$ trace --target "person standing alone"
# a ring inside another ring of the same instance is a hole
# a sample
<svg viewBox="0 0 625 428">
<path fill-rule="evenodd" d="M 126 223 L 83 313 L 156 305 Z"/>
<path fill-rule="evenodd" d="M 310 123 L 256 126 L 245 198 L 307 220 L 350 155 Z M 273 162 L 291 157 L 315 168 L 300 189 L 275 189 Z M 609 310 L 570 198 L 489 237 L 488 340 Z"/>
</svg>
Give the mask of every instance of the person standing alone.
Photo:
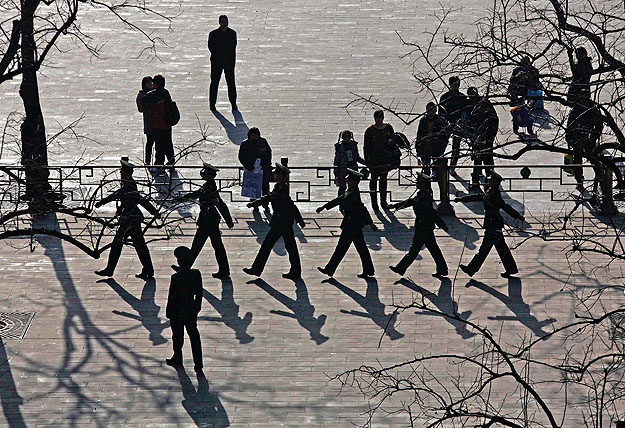
<svg viewBox="0 0 625 428">
<path fill-rule="evenodd" d="M 209 94 L 210 110 L 216 112 L 216 106 L 217 94 L 222 72 L 225 72 L 225 77 L 228 87 L 228 97 L 233 110 L 238 110 L 236 102 L 237 95 L 236 90 L 234 73 L 236 58 L 236 54 L 237 36 L 235 31 L 228 27 L 228 17 L 222 14 L 219 18 L 219 27 L 209 33 L 208 44 L 208 48 L 211 53 L 211 77 Z"/>
</svg>

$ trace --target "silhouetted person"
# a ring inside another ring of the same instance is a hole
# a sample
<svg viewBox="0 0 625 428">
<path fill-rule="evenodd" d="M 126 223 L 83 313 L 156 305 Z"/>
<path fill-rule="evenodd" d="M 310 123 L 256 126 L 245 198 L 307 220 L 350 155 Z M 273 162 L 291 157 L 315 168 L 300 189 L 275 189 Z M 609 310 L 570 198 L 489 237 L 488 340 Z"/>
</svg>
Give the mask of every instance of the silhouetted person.
<svg viewBox="0 0 625 428">
<path fill-rule="evenodd" d="M 573 57 L 571 50 L 567 50 L 572 74 L 572 79 L 568 93 L 568 101 L 576 103 L 579 97 L 590 98 L 590 81 L 593 71 L 591 59 L 588 55 L 587 51 L 584 47 L 580 47 L 575 50 L 576 61 Z"/>
<path fill-rule="evenodd" d="M 162 166 L 167 157 L 167 165 L 173 165 L 175 161 L 172 136 L 172 127 L 165 121 L 165 104 L 172 101 L 170 93 L 165 87 L 165 78 L 161 75 L 157 75 L 153 77 L 154 89 L 148 92 L 144 97 L 142 103 L 142 108 L 151 110 L 152 116 L 152 120 L 151 124 L 155 147 L 155 165 Z"/>
<path fill-rule="evenodd" d="M 108 263 L 105 269 L 96 271 L 97 275 L 109 277 L 113 275 L 121 254 L 124 242 L 130 238 L 142 265 L 142 271 L 134 276 L 146 280 L 154 276 L 154 269 L 149 251 L 143 235 L 142 224 L 144 217 L 138 205 L 140 205 L 157 218 L 161 217 L 155 207 L 146 199 L 139 192 L 135 181 L 132 176 L 134 165 L 123 159 L 121 163 L 121 188 L 96 203 L 95 208 L 100 207 L 112 201 L 118 201 L 118 206 L 116 214 L 118 221 L 118 227 L 109 254 Z"/>
<path fill-rule="evenodd" d="M 270 224 L 270 228 L 262 243 L 258 254 L 251 267 L 242 269 L 249 275 L 261 276 L 271 251 L 278 239 L 283 237 L 285 248 L 288 253 L 291 266 L 289 272 L 282 274 L 284 278 L 295 280 L 301 278 L 301 265 L 292 223 L 297 222 L 303 229 L 306 225 L 297 207 L 291 198 L 289 192 L 288 177 L 291 171 L 285 166 L 276 162 L 274 177 L 276 183 L 272 192 L 258 199 L 247 204 L 248 207 L 256 207 L 265 203 L 270 202 L 273 208 L 273 213 Z"/>
<path fill-rule="evenodd" d="M 198 373 L 202 371 L 203 366 L 202 357 L 202 350 L 199 332 L 197 326 L 197 317 L 201 309 L 203 291 L 201 274 L 199 270 L 191 269 L 192 254 L 190 248 L 183 246 L 179 246 L 174 251 L 180 270 L 171 276 L 166 312 L 166 316 L 170 321 L 172 332 L 173 356 L 166 360 L 166 364 L 175 367 L 183 366 L 183 359 L 182 350 L 184 342 L 184 329 L 186 329 L 191 345 L 193 355 L 194 369 Z"/>
<path fill-rule="evenodd" d="M 360 257 L 363 269 L 362 273 L 358 274 L 358 277 L 365 278 L 374 276 L 375 272 L 371 257 L 365 241 L 362 229 L 365 225 L 369 225 L 373 231 L 378 230 L 371 217 L 361 200 L 358 185 L 364 175 L 354 170 L 348 169 L 347 185 L 348 189 L 344 194 L 318 208 L 315 212 L 319 213 L 325 209 L 328 210 L 334 207 L 339 206 L 340 211 L 343 215 L 343 220 L 341 224 L 341 234 L 335 250 L 328 263 L 323 268 L 319 267 L 317 269 L 324 274 L 332 277 L 341 261 L 352 243 L 353 243 Z"/>
<path fill-rule="evenodd" d="M 460 150 L 460 144 L 462 139 L 466 134 L 465 130 L 468 113 L 470 106 L 468 97 L 460 91 L 460 78 L 457 76 L 451 76 L 449 79 L 449 91 L 443 94 L 440 99 L 440 104 L 441 114 L 443 114 L 450 125 L 450 134 L 452 137 L 452 146 L 450 164 L 450 173 L 455 173 L 455 167 L 458 161 Z"/>
<path fill-rule="evenodd" d="M 197 222 L 197 230 L 195 234 L 191 248 L 191 267 L 209 237 L 214 251 L 218 266 L 218 271 L 212 274 L 213 277 L 222 279 L 230 276 L 230 270 L 226 251 L 224 246 L 219 228 L 220 221 L 223 217 L 227 225 L 230 229 L 234 227 L 233 221 L 227 206 L 221 198 L 219 192 L 215 178 L 219 169 L 205 162 L 200 174 L 205 181 L 202 187 L 179 198 L 181 200 L 188 200 L 197 199 L 200 206 L 200 213 Z"/>
<path fill-rule="evenodd" d="M 528 95 L 528 91 L 541 89 L 541 85 L 539 79 L 539 72 L 537 68 L 532 65 L 530 56 L 523 56 L 520 61 L 519 65 L 514 69 L 511 75 L 508 88 L 508 94 L 511 106 L 517 106 L 522 104 Z"/>
<path fill-rule="evenodd" d="M 388 172 L 392 169 L 393 159 L 393 146 L 396 146 L 393 137 L 395 133 L 393 128 L 390 124 L 384 123 L 384 113 L 381 109 L 374 112 L 374 119 L 375 123 L 367 128 L 364 135 L 364 147 L 363 145 L 365 163 L 370 171 L 370 178 L 369 185 L 371 197 L 372 208 L 377 211 L 378 209 L 378 180 L 379 182 L 380 204 L 384 210 L 387 208 L 387 184 Z"/>
<path fill-rule="evenodd" d="M 485 97 L 479 95 L 476 88 L 470 87 L 467 92 L 471 105 L 468 121 L 468 130 L 471 142 L 472 154 L 474 165 L 472 176 L 472 185 L 479 185 L 482 170 L 481 165 L 493 165 L 494 161 L 493 152 L 494 142 L 497 135 L 499 124 L 499 119 L 496 111 L 492 103 Z M 486 176 L 490 175 L 491 167 L 483 168 Z"/>
<path fill-rule="evenodd" d="M 345 193 L 347 186 L 346 182 L 347 172 L 347 168 L 358 169 L 358 163 L 365 164 L 365 160 L 359 156 L 358 144 L 353 138 L 353 133 L 347 129 L 339 135 L 339 140 L 335 145 L 335 154 L 333 164 L 335 166 L 334 171 L 335 181 L 334 181 L 338 188 L 338 195 Z"/>
<path fill-rule="evenodd" d="M 510 250 L 505 241 L 502 231 L 504 224 L 503 218 L 500 213 L 502 209 L 512 217 L 523 222 L 525 218 L 508 204 L 503 201 L 499 188 L 502 177 L 492 170 L 488 183 L 488 187 L 485 193 L 478 193 L 465 196 L 460 198 L 456 198 L 455 202 L 462 202 L 483 201 L 484 205 L 484 223 L 485 235 L 478 252 L 468 265 L 461 264 L 460 267 L 468 276 L 473 276 L 480 268 L 494 245 L 504 266 L 505 271 L 500 275 L 505 278 L 518 273 L 518 268 Z"/>
<path fill-rule="evenodd" d="M 437 107 L 435 103 L 429 102 L 426 106 L 426 114 L 420 119 L 418 127 L 416 143 L 416 150 L 423 163 L 423 173 L 427 175 L 431 175 L 432 158 L 435 158 L 433 164 L 439 167 L 446 163 L 446 159 L 442 157 L 444 154 L 448 143 L 450 126 L 444 116 L 437 113 Z M 439 168 L 434 168 L 433 176 L 438 177 L 439 173 Z"/>
<path fill-rule="evenodd" d="M 412 207 L 416 216 L 415 221 L 415 227 L 413 241 L 409 251 L 396 266 L 389 266 L 390 269 L 398 274 L 403 276 L 409 266 L 413 263 L 424 244 L 434 259 L 436 264 L 436 272 L 432 276 L 446 276 L 448 273 L 448 268 L 443 255 L 437 243 L 434 231 L 435 225 L 446 231 L 448 230 L 447 225 L 434 208 L 432 194 L 430 188 L 430 177 L 419 173 L 417 180 L 418 191 L 416 197 L 394 204 L 389 205 L 389 209 L 400 209 Z"/>
<path fill-rule="evenodd" d="M 137 95 L 136 102 L 138 110 L 143 116 L 143 131 L 146 136 L 145 157 L 145 165 L 151 165 L 152 160 L 152 152 L 154 144 L 154 138 L 152 130 L 152 113 L 149 108 L 143 106 L 143 100 L 145 96 L 150 90 L 154 89 L 153 77 L 147 76 L 142 79 L 142 88 Z"/>
<path fill-rule="evenodd" d="M 257 127 L 253 127 L 248 130 L 248 138 L 241 143 L 239 150 L 238 157 L 241 164 L 245 169 L 243 174 L 242 191 L 242 196 L 257 199 L 269 193 L 270 181 L 272 174 L 272 151 L 270 146 L 266 139 L 261 137 L 260 131 Z M 268 210 L 268 200 L 263 205 L 265 210 Z"/>
<path fill-rule="evenodd" d="M 211 53 L 211 77 L 209 94 L 210 100 L 210 110 L 216 110 L 216 106 L 217 94 L 222 72 L 225 72 L 225 76 L 228 87 L 228 95 L 231 106 L 234 111 L 238 109 L 236 102 L 237 96 L 235 81 L 235 73 L 237 35 L 235 31 L 228 27 L 228 17 L 222 14 L 219 18 L 219 27 L 209 33 L 208 42 L 208 48 Z"/>
<path fill-rule="evenodd" d="M 582 164 L 585 156 L 590 155 L 596 147 L 603 130 L 604 124 L 604 119 L 597 105 L 590 98 L 580 94 L 576 99 L 575 107 L 571 111 L 568 118 L 565 133 L 565 138 L 570 149 L 574 150 L 573 164 Z M 583 186 L 583 171 L 582 167 L 574 167 L 574 174 L 578 187 Z M 598 176 L 598 171 L 595 167 L 595 175 Z"/>
</svg>

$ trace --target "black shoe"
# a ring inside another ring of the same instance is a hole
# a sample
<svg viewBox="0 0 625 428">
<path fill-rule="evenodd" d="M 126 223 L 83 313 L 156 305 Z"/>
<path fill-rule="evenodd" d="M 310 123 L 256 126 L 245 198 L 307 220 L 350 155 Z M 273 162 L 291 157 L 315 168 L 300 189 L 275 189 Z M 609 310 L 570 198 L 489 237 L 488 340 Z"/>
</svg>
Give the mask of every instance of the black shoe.
<svg viewBox="0 0 625 428">
<path fill-rule="evenodd" d="M 398 267 L 394 266 L 390 265 L 392 266 L 389 266 L 389 269 L 401 276 L 403 276 L 405 273 L 405 271 L 401 271 Z"/>
<path fill-rule="evenodd" d="M 472 271 L 466 265 L 460 264 L 459 266 L 461 270 L 469 276 L 471 277 L 476 273 Z"/>
<path fill-rule="evenodd" d="M 256 271 L 251 268 L 243 268 L 243 272 L 247 273 L 249 275 L 256 276 L 260 276 L 261 274 L 261 273 Z"/>
<path fill-rule="evenodd" d="M 501 272 L 501 277 L 506 278 L 508 278 L 517 273 L 518 273 L 518 270 L 514 271 L 506 271 L 502 273 Z"/>
<path fill-rule="evenodd" d="M 179 272 L 181 268 L 177 265 L 173 264 L 170 266 L 175 272 Z"/>
<path fill-rule="evenodd" d="M 210 107 L 210 111 L 214 111 L 218 110 L 215 108 L 217 107 L 213 105 L 211 106 Z"/>
<path fill-rule="evenodd" d="M 376 274 L 374 272 L 370 273 L 367 273 L 364 272 L 357 274 L 357 277 L 365 279 L 371 277 L 372 277 Z"/>
<path fill-rule="evenodd" d="M 98 270 L 94 271 L 95 274 L 101 276 L 107 277 L 111 277 L 113 276 L 113 272 L 106 269 L 101 269 L 103 270 Z"/>
<path fill-rule="evenodd" d="M 432 274 L 432 276 L 436 278 L 442 277 L 446 277 L 448 275 L 448 271 L 444 271 L 438 272 L 438 271 Z"/>
<path fill-rule="evenodd" d="M 182 360 L 174 358 L 169 358 L 165 360 L 166 364 L 170 366 L 175 368 L 182 367 Z"/>
<path fill-rule="evenodd" d="M 222 279 L 228 278 L 230 277 L 230 273 L 228 272 L 218 272 L 220 271 L 211 274 L 213 278 Z"/>
<path fill-rule="evenodd" d="M 148 273 L 142 272 L 134 275 L 136 276 L 134 277 L 141 279 L 145 280 L 143 281 L 147 281 L 155 276 L 154 275 L 153 273 Z"/>
<path fill-rule="evenodd" d="M 300 274 L 296 274 L 291 272 L 287 272 L 282 274 L 282 277 L 286 279 L 295 280 L 301 279 L 301 275 Z"/>
<path fill-rule="evenodd" d="M 333 273 L 326 269 L 328 268 L 317 267 L 317 270 L 322 273 L 330 277 L 333 277 Z"/>
</svg>

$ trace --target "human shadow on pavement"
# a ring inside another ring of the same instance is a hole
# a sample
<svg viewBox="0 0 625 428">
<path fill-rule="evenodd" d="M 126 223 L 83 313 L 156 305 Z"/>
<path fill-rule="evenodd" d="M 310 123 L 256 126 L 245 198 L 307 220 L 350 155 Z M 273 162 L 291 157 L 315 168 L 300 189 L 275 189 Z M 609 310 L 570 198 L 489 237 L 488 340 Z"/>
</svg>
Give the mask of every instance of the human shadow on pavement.
<svg viewBox="0 0 625 428">
<path fill-rule="evenodd" d="M 376 278 L 366 278 L 367 286 L 366 293 L 364 296 L 341 283 L 332 277 L 321 282 L 328 283 L 334 286 L 351 298 L 363 308 L 365 312 L 353 310 L 340 310 L 344 313 L 371 319 L 376 325 L 380 327 L 391 340 L 401 339 L 404 335 L 395 329 L 395 324 L 397 320 L 397 313 L 386 314 L 385 309 L 385 305 L 379 300 L 379 287 Z"/>
<path fill-rule="evenodd" d="M 556 319 L 550 317 L 540 322 L 530 311 L 530 306 L 523 301 L 522 292 L 522 283 L 520 278 L 511 276 L 508 280 L 508 296 L 495 289 L 481 282 L 472 279 L 466 285 L 466 287 L 475 287 L 492 295 L 506 305 L 515 315 L 514 317 L 506 316 L 498 316 L 488 317 L 488 319 L 495 320 L 508 320 L 517 321 L 521 323 L 531 330 L 537 337 L 542 337 L 549 334 L 542 329 L 556 321 Z"/>
<path fill-rule="evenodd" d="M 202 373 L 197 375 L 198 387 L 196 391 L 190 378 L 183 367 L 179 367 L 177 372 L 183 395 L 182 405 L 197 426 L 197 427 L 224 428 L 230 426 L 230 422 L 227 413 L 218 396 L 209 391 L 209 385 L 207 379 Z"/>
<path fill-rule="evenodd" d="M 21 413 L 20 406 L 23 405 L 23 400 L 17 391 L 10 365 L 8 361 L 9 359 L 2 339 L 0 336 L 0 403 L 6 421 L 11 428 L 27 428 L 25 422 Z"/>
<path fill-rule="evenodd" d="M 112 278 L 97 280 L 97 283 L 106 283 L 127 303 L 138 313 L 134 314 L 125 311 L 113 310 L 114 314 L 121 315 L 141 322 L 141 323 L 149 333 L 149 337 L 153 345 L 159 345 L 167 342 L 162 333 L 165 329 L 169 327 L 169 320 L 162 322 L 159 317 L 160 307 L 155 304 L 156 280 L 152 278 L 145 282 L 140 299 L 131 294 L 122 286 Z"/>
<path fill-rule="evenodd" d="M 421 294 L 426 299 L 432 303 L 439 311 L 445 314 L 457 316 L 462 320 L 468 320 L 472 312 L 471 310 L 458 313 L 458 303 L 454 301 L 451 294 L 452 288 L 452 283 L 450 278 L 443 277 L 438 292 L 436 294 L 418 285 L 409 279 L 403 278 L 395 282 L 395 284 L 400 284 Z M 417 314 L 438 315 L 442 317 L 452 325 L 456 331 L 463 339 L 467 339 L 477 335 L 469 331 L 465 322 L 425 310 L 416 312 Z"/>
<path fill-rule="evenodd" d="M 479 239 L 479 235 L 476 229 L 467 224 L 462 220 L 454 216 L 446 216 L 444 219 L 449 229 L 448 234 L 452 239 L 465 243 L 465 248 L 471 250 L 476 248 L 476 243 Z"/>
<path fill-rule="evenodd" d="M 296 300 L 294 300 L 274 288 L 262 279 L 258 279 L 247 282 L 255 284 L 288 308 L 291 312 L 279 310 L 271 310 L 270 313 L 285 316 L 291 318 L 296 319 L 299 324 L 310 333 L 311 339 L 318 345 L 326 342 L 329 338 L 321 334 L 321 330 L 326 321 L 327 316 L 323 313 L 317 317 L 314 316 L 315 308 L 310 302 L 307 289 L 304 281 L 300 279 L 295 282 L 296 290 Z"/>
<path fill-rule="evenodd" d="M 233 111 L 233 115 L 234 123 L 229 121 L 225 116 L 218 111 L 214 110 L 213 114 L 220 122 L 226 131 L 228 137 L 230 141 L 236 145 L 240 145 L 247 137 L 247 134 L 249 129 L 246 123 L 243 118 L 242 114 L 237 110 Z"/>
<path fill-rule="evenodd" d="M 396 249 L 404 252 L 408 251 L 412 243 L 413 227 L 407 227 L 405 223 L 399 221 L 392 211 L 385 211 L 388 218 L 383 215 L 381 211 L 376 211 L 375 214 L 377 218 L 383 225 L 383 230 L 377 233 L 385 238 L 388 243 Z"/>
<path fill-rule="evenodd" d="M 240 319 L 239 312 L 240 307 L 235 303 L 233 285 L 231 278 L 226 278 L 221 280 L 222 284 L 221 300 L 205 289 L 203 291 L 203 296 L 215 309 L 222 317 L 198 317 L 198 319 L 221 322 L 234 331 L 236 339 L 242 344 L 246 344 L 251 342 L 255 339 L 247 333 L 247 329 L 251 323 L 253 314 L 249 311 Z"/>
</svg>

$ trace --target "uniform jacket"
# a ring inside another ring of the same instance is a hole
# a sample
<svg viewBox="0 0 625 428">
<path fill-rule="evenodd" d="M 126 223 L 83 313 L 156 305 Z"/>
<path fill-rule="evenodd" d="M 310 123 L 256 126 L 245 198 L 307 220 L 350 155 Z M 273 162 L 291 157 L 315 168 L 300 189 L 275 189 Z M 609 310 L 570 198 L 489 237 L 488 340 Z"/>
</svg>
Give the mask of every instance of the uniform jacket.
<svg viewBox="0 0 625 428">
<path fill-rule="evenodd" d="M 203 295 L 203 291 L 201 274 L 199 270 L 195 269 L 182 268 L 180 271 L 171 276 L 166 312 L 166 317 L 170 319 L 195 319 L 200 311 Z"/>
<path fill-rule="evenodd" d="M 484 205 L 484 229 L 499 230 L 503 229 L 504 223 L 503 218 L 500 213 L 502 209 L 512 217 L 518 220 L 522 218 L 521 214 L 517 212 L 514 208 L 504 202 L 498 189 L 489 188 L 484 194 L 471 194 L 457 199 L 461 202 L 483 201 Z"/>
<path fill-rule="evenodd" d="M 291 227 L 294 221 L 300 223 L 304 221 L 299 210 L 291 198 L 289 192 L 289 187 L 288 183 L 282 182 L 277 182 L 271 192 L 264 196 L 255 200 L 249 204 L 253 207 L 257 207 L 264 204 L 268 200 L 271 204 L 273 209 L 273 213 L 270 224 L 272 226 L 287 226 Z"/>
<path fill-rule="evenodd" d="M 412 207 L 416 217 L 415 220 L 415 232 L 420 231 L 433 231 L 436 225 L 442 229 L 446 229 L 447 225 L 434 208 L 432 196 L 429 192 L 419 191 L 416 197 L 405 200 L 393 205 L 398 209 Z"/>
<path fill-rule="evenodd" d="M 186 200 L 197 199 L 200 207 L 200 216 L 204 216 L 211 221 L 219 222 L 223 216 L 225 222 L 229 225 L 234 224 L 228 208 L 220 196 L 215 180 L 211 180 L 206 182 L 198 189 L 183 196 L 181 199 Z"/>
<path fill-rule="evenodd" d="M 137 189 L 136 181 L 132 178 L 131 178 L 126 180 L 122 180 L 122 184 L 121 188 L 104 198 L 99 203 L 100 206 L 115 200 L 119 201 L 116 214 L 118 216 L 126 218 L 130 220 L 140 221 L 144 218 L 143 214 L 139 208 L 139 205 L 143 206 L 149 213 L 153 215 L 157 213 L 157 209 L 147 200 L 143 197 Z"/>
<path fill-rule="evenodd" d="M 219 28 L 209 32 L 208 44 L 208 48 L 211 53 L 211 62 L 214 63 L 226 66 L 234 66 L 236 59 L 236 55 L 237 35 L 235 31 L 228 27 L 225 31 L 221 31 Z"/>
<path fill-rule="evenodd" d="M 323 205 L 323 209 L 329 209 L 338 206 L 344 217 L 341 224 L 341 229 L 356 230 L 362 229 L 366 225 L 374 223 L 368 211 L 361 200 L 360 192 L 357 186 L 353 188 L 350 188 L 342 195 Z"/>
</svg>

